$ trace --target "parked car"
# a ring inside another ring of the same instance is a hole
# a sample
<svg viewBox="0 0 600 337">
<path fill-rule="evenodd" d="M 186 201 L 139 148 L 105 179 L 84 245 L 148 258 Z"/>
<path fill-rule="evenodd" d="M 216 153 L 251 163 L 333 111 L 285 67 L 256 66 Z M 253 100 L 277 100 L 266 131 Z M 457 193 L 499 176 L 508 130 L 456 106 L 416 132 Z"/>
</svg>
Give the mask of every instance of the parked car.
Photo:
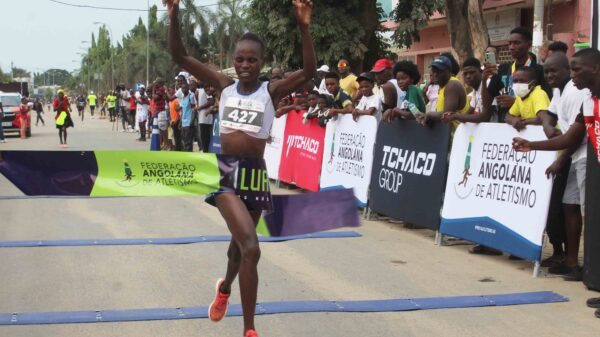
<svg viewBox="0 0 600 337">
<path fill-rule="evenodd" d="M 2 121 L 2 125 L 5 133 L 15 132 L 18 133 L 20 132 L 20 120 L 19 116 L 20 112 L 21 96 L 19 93 L 12 93 L 0 92 L 0 102 L 2 102 L 4 113 Z M 31 136 L 31 115 L 27 112 L 27 117 L 26 136 L 29 137 Z"/>
</svg>

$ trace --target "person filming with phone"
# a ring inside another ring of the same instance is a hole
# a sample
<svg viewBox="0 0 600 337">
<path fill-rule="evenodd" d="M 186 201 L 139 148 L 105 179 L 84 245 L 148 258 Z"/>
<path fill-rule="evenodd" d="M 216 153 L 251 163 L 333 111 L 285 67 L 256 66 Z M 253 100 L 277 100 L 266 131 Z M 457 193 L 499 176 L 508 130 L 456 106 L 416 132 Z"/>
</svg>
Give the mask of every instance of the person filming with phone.
<svg viewBox="0 0 600 337">
<path fill-rule="evenodd" d="M 523 27 L 518 27 L 511 30 L 509 41 L 509 49 L 513 61 L 509 63 L 504 63 L 499 65 L 491 63 L 491 55 L 486 54 L 485 68 L 497 68 L 497 72 L 491 79 L 489 86 L 489 92 L 496 100 L 498 107 L 498 112 L 499 122 L 503 122 L 506 115 L 515 102 L 517 96 L 513 90 L 514 76 L 518 69 L 524 67 L 529 67 L 534 69 L 535 73 L 535 82 L 545 91 L 550 99 L 552 96 L 552 90 L 544 78 L 543 66 L 538 64 L 530 55 L 529 51 L 532 45 L 532 35 L 531 31 Z M 494 55 L 493 59 L 497 58 Z"/>
</svg>

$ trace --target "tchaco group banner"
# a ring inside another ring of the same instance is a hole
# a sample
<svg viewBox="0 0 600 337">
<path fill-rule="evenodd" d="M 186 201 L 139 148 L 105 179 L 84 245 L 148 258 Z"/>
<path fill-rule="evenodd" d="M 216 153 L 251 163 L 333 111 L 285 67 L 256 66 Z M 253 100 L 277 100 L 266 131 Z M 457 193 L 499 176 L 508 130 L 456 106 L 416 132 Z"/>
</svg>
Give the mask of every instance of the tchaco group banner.
<svg viewBox="0 0 600 337">
<path fill-rule="evenodd" d="M 295 111 L 290 111 L 287 118 L 281 160 L 279 175 L 280 180 L 287 183 L 292 183 L 301 188 L 311 191 L 319 191 L 319 182 L 321 171 L 321 167 L 323 156 L 323 146 L 325 134 L 325 128 L 320 127 L 315 118 L 303 124 L 302 114 Z"/>
<path fill-rule="evenodd" d="M 546 223 L 552 187 L 552 180 L 547 178 L 545 172 L 556 158 L 555 152 L 535 151 L 525 153 L 513 151 L 512 142 L 513 137 L 520 137 L 530 140 L 544 140 L 546 137 L 541 126 L 528 126 L 520 133 L 507 124 L 489 123 L 476 124 L 461 124 L 455 132 L 451 154 L 440 231 L 445 234 L 455 236 L 498 249 L 529 260 L 539 260 L 541 252 L 543 234 Z"/>
<path fill-rule="evenodd" d="M 360 116 L 356 122 L 351 115 L 341 115 L 338 119 L 327 124 L 324 145 L 324 153 L 321 172 L 320 186 L 322 190 L 346 188 L 353 188 L 359 207 L 367 207 L 368 189 L 371 178 L 371 172 L 373 160 L 373 151 L 377 129 L 377 119 L 372 116 Z"/>
<path fill-rule="evenodd" d="M 427 127 L 422 126 L 413 120 L 405 120 L 397 119 L 393 123 L 381 122 L 377 134 L 371 179 L 370 208 L 377 212 L 388 216 L 435 230 L 439 228 L 440 216 L 447 165 L 450 130 L 448 125 L 437 122 Z"/>
<path fill-rule="evenodd" d="M 266 163 L 268 174 L 270 179 L 279 180 L 279 173 L 284 136 L 287 118 L 287 114 L 279 118 L 275 118 L 273 122 L 270 134 L 270 138 L 266 145 L 264 153 L 264 158 Z"/>
</svg>

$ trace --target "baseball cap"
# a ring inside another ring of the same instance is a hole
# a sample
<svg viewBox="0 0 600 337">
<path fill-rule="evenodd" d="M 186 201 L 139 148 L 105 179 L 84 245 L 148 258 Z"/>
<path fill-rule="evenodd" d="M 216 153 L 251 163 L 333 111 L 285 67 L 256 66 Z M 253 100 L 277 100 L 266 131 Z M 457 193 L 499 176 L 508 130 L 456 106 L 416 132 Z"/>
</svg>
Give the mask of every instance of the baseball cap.
<svg viewBox="0 0 600 337">
<path fill-rule="evenodd" d="M 389 69 L 393 68 L 393 64 L 391 60 L 384 58 L 376 61 L 376 62 L 371 70 L 371 72 L 380 72 L 386 69 Z"/>
<path fill-rule="evenodd" d="M 440 56 L 434 60 L 431 64 L 431 67 L 440 70 L 444 70 L 451 69 L 452 67 L 451 61 L 446 57 L 444 56 Z"/>
<path fill-rule="evenodd" d="M 329 66 L 327 65 L 323 65 L 317 69 L 317 72 L 329 72 L 330 70 Z"/>
<path fill-rule="evenodd" d="M 370 82 L 374 82 L 374 78 L 372 73 L 368 72 L 362 72 L 358 78 L 357 77 L 357 82 L 359 82 L 365 80 L 369 81 Z"/>
</svg>

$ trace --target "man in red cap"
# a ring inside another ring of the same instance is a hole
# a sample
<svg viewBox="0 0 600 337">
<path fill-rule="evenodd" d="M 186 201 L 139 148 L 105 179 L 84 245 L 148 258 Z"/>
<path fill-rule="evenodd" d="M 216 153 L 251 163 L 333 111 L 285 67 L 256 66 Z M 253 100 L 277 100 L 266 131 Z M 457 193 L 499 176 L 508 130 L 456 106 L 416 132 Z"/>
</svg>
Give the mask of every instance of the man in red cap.
<svg viewBox="0 0 600 337">
<path fill-rule="evenodd" d="M 392 61 L 386 58 L 377 60 L 370 72 L 375 73 L 375 77 L 379 90 L 374 90 L 374 92 L 382 97 L 383 101 L 383 111 L 399 107 L 406 94 L 398 85 L 397 80 L 393 78 L 392 69 L 394 65 Z"/>
<path fill-rule="evenodd" d="M 392 77 L 392 73 L 391 71 L 393 66 L 393 62 L 388 59 L 383 58 L 378 60 L 374 65 L 370 72 L 375 76 L 375 84 L 374 93 L 379 96 L 383 99 L 384 98 L 384 94 L 382 90 L 382 86 L 389 81 Z"/>
</svg>

